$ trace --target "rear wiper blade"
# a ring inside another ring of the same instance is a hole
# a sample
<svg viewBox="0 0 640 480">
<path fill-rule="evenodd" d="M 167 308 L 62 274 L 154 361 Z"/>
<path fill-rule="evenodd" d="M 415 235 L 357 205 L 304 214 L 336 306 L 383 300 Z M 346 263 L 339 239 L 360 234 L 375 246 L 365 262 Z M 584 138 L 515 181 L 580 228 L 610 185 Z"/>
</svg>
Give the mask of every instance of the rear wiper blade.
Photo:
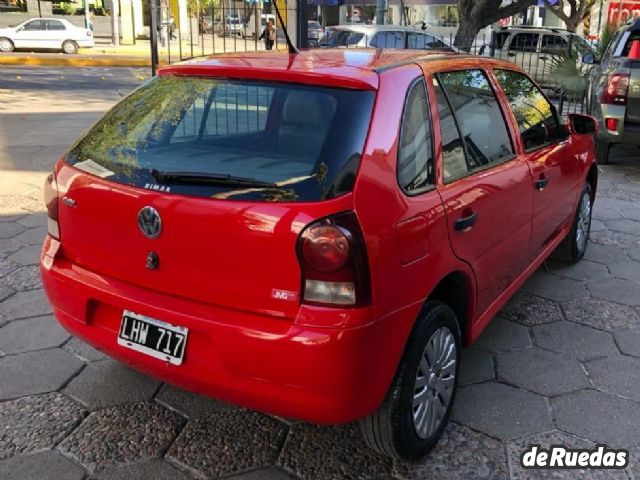
<svg viewBox="0 0 640 480">
<path fill-rule="evenodd" d="M 160 171 L 153 169 L 149 171 L 156 181 L 160 183 L 179 183 L 188 184 L 227 185 L 241 187 L 268 188 L 278 188 L 276 183 L 264 181 L 247 177 L 236 176 L 227 174 L 221 174 L 202 172 L 178 171 Z"/>
</svg>

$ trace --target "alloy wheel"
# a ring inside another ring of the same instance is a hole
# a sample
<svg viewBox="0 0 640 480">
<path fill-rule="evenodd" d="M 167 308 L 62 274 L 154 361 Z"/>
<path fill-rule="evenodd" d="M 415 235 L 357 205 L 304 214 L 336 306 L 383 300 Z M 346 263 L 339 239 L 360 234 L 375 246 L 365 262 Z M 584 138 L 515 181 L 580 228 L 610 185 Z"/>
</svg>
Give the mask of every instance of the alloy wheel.
<svg viewBox="0 0 640 480">
<path fill-rule="evenodd" d="M 579 208 L 576 229 L 576 245 L 579 252 L 583 252 L 585 250 L 590 230 L 591 216 L 591 199 L 588 191 L 584 191 L 582 195 Z"/>
</svg>

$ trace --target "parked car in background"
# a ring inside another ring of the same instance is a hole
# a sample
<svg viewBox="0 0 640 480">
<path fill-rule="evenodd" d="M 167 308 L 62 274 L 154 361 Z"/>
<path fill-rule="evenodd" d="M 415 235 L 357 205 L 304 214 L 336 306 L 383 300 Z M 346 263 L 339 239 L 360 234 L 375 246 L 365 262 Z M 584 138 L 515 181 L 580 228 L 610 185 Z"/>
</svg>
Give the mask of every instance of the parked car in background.
<svg viewBox="0 0 640 480">
<path fill-rule="evenodd" d="M 601 60 L 590 54 L 585 55 L 583 62 L 594 65 L 590 71 L 587 98 L 587 111 L 599 121 L 600 125 L 597 141 L 598 162 L 605 164 L 609 162 L 609 152 L 611 144 L 625 144 L 640 145 L 640 19 L 636 19 L 619 29 L 615 34 Z"/>
<path fill-rule="evenodd" d="M 244 25 L 239 17 L 227 17 L 222 21 L 218 22 L 217 27 L 217 33 L 220 37 L 229 36 L 244 36 Z"/>
<path fill-rule="evenodd" d="M 318 47 L 320 38 L 321 38 L 323 33 L 323 29 L 319 22 L 315 21 L 308 21 L 307 28 L 308 28 L 307 35 L 308 42 L 310 47 Z"/>
<path fill-rule="evenodd" d="M 521 69 L 506 61 L 442 52 L 325 49 L 263 55 L 253 53 L 219 56 L 168 66 L 109 111 L 58 161 L 45 183 L 48 232 L 40 255 L 43 284 L 56 317 L 67 330 L 114 358 L 172 384 L 250 408 L 316 423 L 335 424 L 358 420 L 367 445 L 383 454 L 409 460 L 419 459 L 434 446 L 447 425 L 457 390 L 462 347 L 473 343 L 497 312 L 549 256 L 575 263 L 585 255 L 597 182 L 593 134 L 598 126 L 591 116 L 572 114 L 564 125 L 551 102 Z"/>
<path fill-rule="evenodd" d="M 595 54 L 594 48 L 583 38 L 576 34 L 562 29 L 539 27 L 516 26 L 518 27 L 503 27 L 493 33 L 491 44 L 483 49 L 481 53 L 510 61 L 521 67 L 539 83 L 548 86 L 553 85 L 553 79 L 551 73 L 555 58 L 571 55 L 575 57 L 578 68 L 585 73 L 587 69 L 582 62 L 582 58 L 586 53 Z"/>
<path fill-rule="evenodd" d="M 213 18 L 214 17 L 205 15 L 201 17 L 201 23 L 202 33 L 208 34 L 212 33 L 214 28 L 214 23 Z"/>
<path fill-rule="evenodd" d="M 429 50 L 439 50 L 451 52 L 458 50 L 443 39 L 416 28 L 393 25 L 366 25 L 343 25 L 327 27 L 318 43 L 320 47 L 362 47 L 408 49 Z"/>
<path fill-rule="evenodd" d="M 75 26 L 67 20 L 55 18 L 38 18 L 28 20 L 17 26 L 0 29 L 0 52 L 10 52 L 16 49 L 51 50 L 60 50 L 67 54 L 76 54 L 79 48 L 89 48 L 94 46 L 94 38 L 91 30 Z"/>
</svg>

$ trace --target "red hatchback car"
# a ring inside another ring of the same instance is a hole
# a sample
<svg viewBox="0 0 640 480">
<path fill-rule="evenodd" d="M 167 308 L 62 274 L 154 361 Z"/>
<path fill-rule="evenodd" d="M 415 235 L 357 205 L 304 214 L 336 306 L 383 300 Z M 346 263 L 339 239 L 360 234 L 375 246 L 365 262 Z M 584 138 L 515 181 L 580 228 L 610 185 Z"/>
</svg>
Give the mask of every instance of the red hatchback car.
<svg viewBox="0 0 640 480">
<path fill-rule="evenodd" d="M 40 257 L 43 282 L 57 318 L 70 332 L 113 357 L 162 380 L 199 393 L 277 415 L 330 424 L 359 420 L 367 444 L 382 453 L 406 459 L 420 458 L 435 444 L 447 422 L 455 396 L 462 346 L 471 345 L 499 309 L 551 253 L 563 260 L 577 262 L 585 252 L 597 179 L 593 134 L 597 128 L 593 118 L 574 114 L 564 126 L 551 103 L 523 71 L 507 62 L 457 54 L 366 50 L 331 50 L 306 52 L 220 56 L 167 67 L 109 111 L 60 159 L 45 185 L 49 232 Z"/>
</svg>

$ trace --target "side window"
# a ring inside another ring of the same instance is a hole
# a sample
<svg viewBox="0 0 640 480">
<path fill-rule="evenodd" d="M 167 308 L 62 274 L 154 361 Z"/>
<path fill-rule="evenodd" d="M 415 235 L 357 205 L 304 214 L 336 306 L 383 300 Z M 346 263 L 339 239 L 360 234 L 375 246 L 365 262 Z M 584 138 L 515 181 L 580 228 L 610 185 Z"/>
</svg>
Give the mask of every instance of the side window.
<svg viewBox="0 0 640 480">
<path fill-rule="evenodd" d="M 518 33 L 512 37 L 509 47 L 509 51 L 528 52 L 535 52 L 537 49 L 539 34 L 535 33 Z"/>
<path fill-rule="evenodd" d="M 499 32 L 495 34 L 493 41 L 493 48 L 497 49 L 501 49 L 504 48 L 505 43 L 507 39 L 509 36 L 509 32 Z"/>
<path fill-rule="evenodd" d="M 542 39 L 541 50 L 542 53 L 552 54 L 559 55 L 568 51 L 569 45 L 566 39 L 558 35 L 543 35 Z"/>
<path fill-rule="evenodd" d="M 429 110 L 424 79 L 418 79 L 410 88 L 406 100 L 402 119 L 397 171 L 399 186 L 408 194 L 417 194 L 434 184 L 433 149 L 429 115 Z"/>
<path fill-rule="evenodd" d="M 521 73 L 508 70 L 495 70 L 495 74 L 509 102 L 515 116 L 524 145 L 525 151 L 531 151 L 548 144 L 558 138 L 560 126 L 552 106 L 533 82 L 527 77 Z"/>
<path fill-rule="evenodd" d="M 457 122 L 455 118 L 440 84 L 434 76 L 433 84 L 438 105 L 438 115 L 440 123 L 440 129 L 442 146 L 443 168 L 443 175 L 445 184 L 459 178 L 466 176 L 470 171 L 465 155 L 463 143 L 458 129 Z"/>
<path fill-rule="evenodd" d="M 47 30 L 66 30 L 66 29 L 63 23 L 57 20 L 47 20 Z"/>
<path fill-rule="evenodd" d="M 473 170 L 502 162 L 513 157 L 514 151 L 502 110 L 488 79 L 487 75 L 481 70 L 465 70 L 437 74 L 438 78 L 454 113 L 464 140 L 464 144 L 468 158 L 468 166 Z"/>
<path fill-rule="evenodd" d="M 45 30 L 45 21 L 43 20 L 32 20 L 34 21 L 29 22 L 24 25 L 24 30 L 31 31 L 38 31 Z"/>
<path fill-rule="evenodd" d="M 438 38 L 428 34 L 420 33 L 409 33 L 407 36 L 407 48 L 410 49 L 421 49 L 419 50 L 427 49 L 451 51 L 451 48 Z"/>
<path fill-rule="evenodd" d="M 371 41 L 370 46 L 381 48 L 405 48 L 404 43 L 404 33 L 400 31 L 387 31 L 383 32 L 380 32 L 375 35 Z"/>
</svg>

